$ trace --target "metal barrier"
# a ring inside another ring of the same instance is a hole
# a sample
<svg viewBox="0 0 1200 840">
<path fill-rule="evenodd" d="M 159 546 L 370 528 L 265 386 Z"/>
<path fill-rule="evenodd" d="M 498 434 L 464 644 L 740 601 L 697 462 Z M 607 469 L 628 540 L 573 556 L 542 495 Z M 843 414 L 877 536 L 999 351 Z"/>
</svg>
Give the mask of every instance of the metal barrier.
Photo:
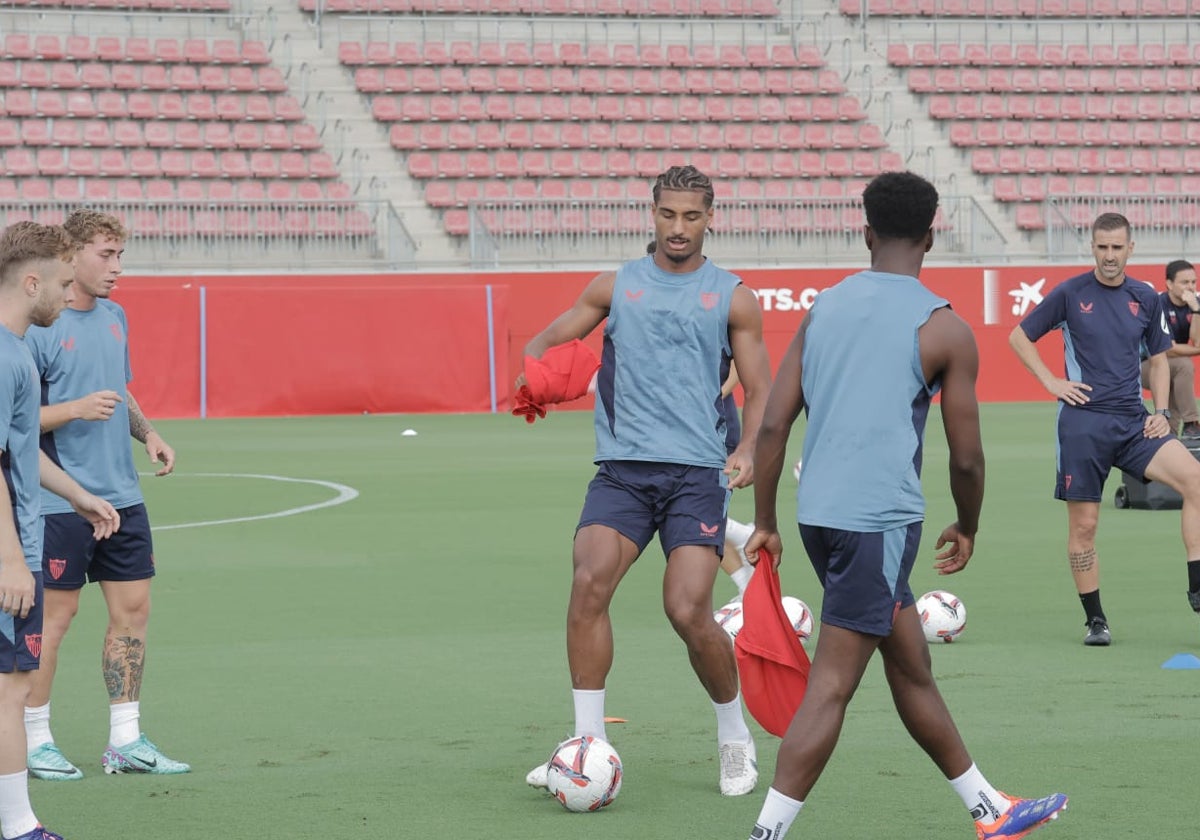
<svg viewBox="0 0 1200 840">
<path fill-rule="evenodd" d="M 87 202 L 87 207 L 116 215 L 131 232 L 125 262 L 126 270 L 149 272 L 188 270 L 302 270 L 325 267 L 353 270 L 393 270 L 415 267 L 417 245 L 390 201 L 317 201 L 243 202 L 177 202 L 147 203 Z M 30 219 L 47 224 L 59 224 L 81 204 L 36 203 L 0 203 L 0 227 Z"/>
<path fill-rule="evenodd" d="M 1194 43 L 1200 36 L 1200 21 L 1193 17 L 1151 18 L 1137 16 L 1110 18 L 1067 17 L 1063 18 L 995 17 L 944 17 L 940 16 L 898 17 L 876 15 L 869 18 L 877 38 L 883 43 L 958 45 L 977 43 L 987 46 L 1028 44 L 1110 46 L 1126 43 L 1147 44 Z"/>
<path fill-rule="evenodd" d="M 167 10 L 112 10 L 66 7 L 9 6 L 0 8 L 0 35 L 14 34 L 67 34 L 74 35 L 158 38 L 230 38 L 238 42 L 249 39 L 271 43 L 276 36 L 277 24 L 274 9 L 255 8 L 253 0 L 245 0 L 241 3 L 231 3 L 231 10 L 220 12 L 190 12 Z"/>
<path fill-rule="evenodd" d="M 1091 225 L 1098 215 L 1105 212 L 1117 212 L 1129 219 L 1138 256 L 1156 256 L 1166 259 L 1185 258 L 1196 253 L 1200 243 L 1200 196 L 1165 196 L 1149 194 L 1133 194 L 1111 195 L 1091 193 L 1048 197 L 1045 206 L 1046 239 L 1047 257 L 1058 260 L 1076 258 L 1091 259 Z"/>
<path fill-rule="evenodd" d="M 518 265 L 563 265 L 625 260 L 641 252 L 654 235 L 648 202 L 591 200 L 581 201 L 526 200 L 522 201 L 476 201 L 469 204 L 466 236 L 471 267 L 488 268 Z M 831 198 L 775 202 L 767 200 L 718 201 L 705 251 L 726 262 L 758 266 L 861 261 L 864 252 L 862 204 L 859 198 Z M 1008 240 L 972 196 L 943 196 L 935 225 L 937 256 L 965 262 L 1000 259 L 1006 255 Z"/>
<path fill-rule="evenodd" d="M 369 14 L 324 15 L 320 28 L 330 27 L 334 42 L 454 41 L 461 40 L 521 42 L 573 40 L 586 45 L 592 43 L 685 44 L 689 46 L 724 44 L 752 45 L 771 44 L 816 45 L 825 53 L 832 47 L 825 18 L 817 15 L 797 18 L 708 18 L 544 16 L 511 15 L 503 16 L 467 15 Z"/>
</svg>

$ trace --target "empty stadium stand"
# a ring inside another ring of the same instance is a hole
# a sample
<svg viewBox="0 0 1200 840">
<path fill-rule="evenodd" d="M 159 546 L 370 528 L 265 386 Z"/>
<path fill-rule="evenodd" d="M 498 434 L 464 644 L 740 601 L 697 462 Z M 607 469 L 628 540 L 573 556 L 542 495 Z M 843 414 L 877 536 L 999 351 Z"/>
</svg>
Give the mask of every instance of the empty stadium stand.
<svg viewBox="0 0 1200 840">
<path fill-rule="evenodd" d="M 691 162 L 714 176 L 720 203 L 714 233 L 746 259 L 853 258 L 861 250 L 859 194 L 880 171 L 907 167 L 931 177 L 943 192 L 942 245 L 960 255 L 1056 254 L 1106 196 L 1119 196 L 1137 221 L 1178 238 L 1196 219 L 1200 167 L 1200 0 L 826 0 L 818 6 L 798 0 L 297 0 L 262 10 L 251 0 L 26 0 L 0 4 L 0 174 L 0 205 L 6 221 L 30 214 L 51 219 L 80 202 L 107 203 L 176 252 L 221 255 L 234 243 L 240 260 L 281 248 L 314 255 L 332 241 L 353 259 L 422 252 L 421 260 L 467 260 L 490 265 L 524 258 L 539 262 L 625 253 L 646 235 L 649 181 L 667 166 Z"/>
<path fill-rule="evenodd" d="M 584 201 L 603 195 L 608 200 L 645 200 L 646 182 L 671 165 L 690 163 L 715 176 L 727 196 L 747 196 L 753 183 L 762 198 L 761 181 L 773 182 L 775 199 L 857 196 L 867 178 L 902 164 L 885 140 L 815 45 L 740 45 L 548 42 L 343 42 L 338 57 L 354 74 L 356 88 L 370 99 L 373 116 L 389 126 L 391 145 L 404 156 L 407 173 L 424 185 L 425 200 L 434 208 L 466 208 L 472 201 L 532 198 Z M 550 214 L 538 220 L 521 211 L 487 215 L 490 230 L 502 234 L 529 224 L 546 231 L 587 227 L 577 216 Z M 645 216 L 602 213 L 601 228 L 632 232 L 645 230 Z M 724 220 L 733 230 L 761 227 L 755 215 L 733 214 Z M 450 233 L 461 231 L 462 213 L 447 213 L 444 218 Z M 826 221 L 805 219 L 811 227 Z"/>
<path fill-rule="evenodd" d="M 0 175 L 0 201 L 24 205 L 5 214 L 6 223 L 23 217 L 56 220 L 64 211 L 52 205 L 110 204 L 139 237 L 194 234 L 207 238 L 209 248 L 224 247 L 232 237 L 265 240 L 285 235 L 314 241 L 337 237 L 361 238 L 374 232 L 311 123 L 261 40 L 228 37 L 198 38 L 92 36 L 9 33 L 0 38 Z M 228 11 L 229 3 L 169 3 L 149 0 L 140 4 L 109 4 L 106 8 L 184 11 Z M 30 9 L 70 4 L 28 3 Z"/>
<path fill-rule="evenodd" d="M 1099 44 L 889 44 L 886 58 L 893 67 L 903 68 L 909 90 L 926 98 L 929 116 L 947 127 L 950 142 L 966 154 L 973 172 L 991 177 L 994 198 L 1015 207 L 1016 225 L 1023 230 L 1036 231 L 1045 227 L 1044 203 L 1049 197 L 1087 194 L 1176 196 L 1193 194 L 1200 172 L 1200 95 L 1200 43 L 1151 43 Z M 1153 225 L 1195 224 L 1195 205 L 1175 203 L 1159 205 L 1148 217 Z"/>
</svg>

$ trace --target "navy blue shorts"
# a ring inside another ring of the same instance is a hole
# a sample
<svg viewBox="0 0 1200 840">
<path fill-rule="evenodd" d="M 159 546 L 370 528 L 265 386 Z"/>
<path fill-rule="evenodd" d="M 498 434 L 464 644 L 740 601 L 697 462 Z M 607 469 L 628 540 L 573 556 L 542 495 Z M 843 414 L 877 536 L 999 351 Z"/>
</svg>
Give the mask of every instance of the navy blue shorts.
<svg viewBox="0 0 1200 840">
<path fill-rule="evenodd" d="M 10 673 L 35 670 L 39 667 L 43 626 L 43 590 L 41 573 L 33 572 L 36 585 L 34 606 L 23 620 L 6 613 L 0 613 L 0 673 Z"/>
<path fill-rule="evenodd" d="M 83 588 L 85 581 L 127 581 L 147 579 L 155 575 L 151 528 L 144 503 L 118 510 L 120 517 L 120 529 L 106 540 L 94 540 L 92 525 L 76 513 L 52 514 L 45 516 L 45 532 L 43 548 L 43 575 L 47 589 L 73 590 Z"/>
<path fill-rule="evenodd" d="M 1154 456 L 1167 441 L 1174 439 L 1173 434 L 1152 440 L 1144 437 L 1145 414 L 1112 414 L 1084 409 L 1060 403 L 1057 426 L 1058 444 L 1055 498 L 1061 500 L 1096 502 L 1102 501 L 1103 487 L 1112 468 L 1116 467 L 1145 483 L 1145 470 Z"/>
<path fill-rule="evenodd" d="M 889 637 L 899 610 L 916 603 L 909 585 L 909 578 L 916 558 L 922 531 L 922 522 L 917 522 L 886 531 L 878 532 L 858 532 L 800 524 L 800 534 L 811 563 L 824 589 L 821 622 L 874 636 Z"/>
<path fill-rule="evenodd" d="M 727 475 L 719 468 L 639 461 L 606 461 L 599 464 L 597 473 L 589 484 L 578 527 L 602 525 L 612 528 L 636 544 L 640 552 L 644 550 L 657 530 L 664 554 L 668 556 L 677 547 L 685 545 L 714 546 L 718 556 L 723 556 L 725 524 L 730 494 Z"/>
</svg>

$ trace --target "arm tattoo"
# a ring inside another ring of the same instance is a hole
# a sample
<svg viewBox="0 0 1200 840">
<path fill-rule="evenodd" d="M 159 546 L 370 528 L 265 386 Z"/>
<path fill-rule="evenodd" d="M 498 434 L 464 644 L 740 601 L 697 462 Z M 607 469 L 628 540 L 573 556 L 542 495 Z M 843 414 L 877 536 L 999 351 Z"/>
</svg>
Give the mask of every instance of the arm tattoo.
<svg viewBox="0 0 1200 840">
<path fill-rule="evenodd" d="M 144 666 L 144 642 L 139 638 L 128 636 L 106 638 L 103 660 L 103 674 L 110 700 L 135 701 L 139 700 Z"/>
<path fill-rule="evenodd" d="M 1096 551 L 1094 547 L 1083 551 L 1073 551 L 1069 552 L 1069 559 L 1072 572 L 1087 572 L 1094 568 L 1096 561 Z"/>
<path fill-rule="evenodd" d="M 132 393 L 127 391 L 126 395 L 129 417 L 130 433 L 133 438 L 144 444 L 149 434 L 155 430 L 142 412 Z"/>
</svg>

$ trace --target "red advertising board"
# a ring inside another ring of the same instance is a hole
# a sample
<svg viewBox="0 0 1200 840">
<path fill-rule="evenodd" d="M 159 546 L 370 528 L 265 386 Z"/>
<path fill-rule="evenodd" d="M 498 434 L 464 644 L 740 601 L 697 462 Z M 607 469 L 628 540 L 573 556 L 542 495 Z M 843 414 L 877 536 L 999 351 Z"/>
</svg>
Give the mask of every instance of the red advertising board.
<svg viewBox="0 0 1200 840">
<path fill-rule="evenodd" d="M 129 313 L 136 395 L 151 417 L 236 416 L 380 412 L 506 411 L 511 402 L 511 390 L 527 341 L 574 301 L 594 272 L 491 272 L 430 274 L 170 277 L 124 277 L 115 298 Z M 957 266 L 925 268 L 921 280 L 934 292 L 945 297 L 974 330 L 980 349 L 980 398 L 987 402 L 1049 399 L 1008 348 L 1008 336 L 1023 315 L 1056 284 L 1088 267 Z M 768 352 L 777 364 L 816 294 L 845 277 L 846 269 L 752 269 L 738 272 L 761 302 Z M 1063 368 L 1061 340 L 1051 336 L 1038 345 L 1052 370 Z M 1131 274 L 1162 288 L 1163 265 L 1131 267 Z M 599 351 L 600 330 L 587 340 Z"/>
</svg>

